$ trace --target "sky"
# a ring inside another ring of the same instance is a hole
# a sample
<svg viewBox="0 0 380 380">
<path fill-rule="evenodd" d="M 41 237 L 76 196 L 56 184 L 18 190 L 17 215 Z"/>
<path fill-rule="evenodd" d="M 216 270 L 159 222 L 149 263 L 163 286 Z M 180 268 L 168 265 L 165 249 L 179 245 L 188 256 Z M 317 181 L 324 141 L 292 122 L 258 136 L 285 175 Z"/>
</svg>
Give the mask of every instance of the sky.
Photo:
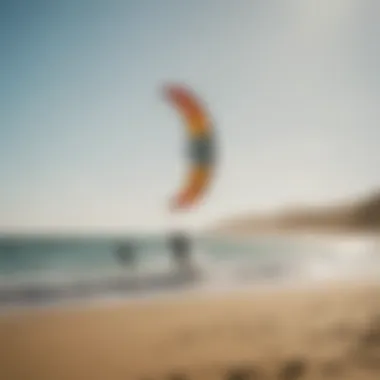
<svg viewBox="0 0 380 380">
<path fill-rule="evenodd" d="M 49 1 L 0 1 L 0 45 L 1 53 L 0 92 L 0 231 L 101 230 L 162 231 L 176 223 L 198 229 L 240 213 L 268 211 L 291 204 L 320 204 L 370 192 L 380 186 L 380 126 L 380 44 L 380 2 L 376 0 L 135 0 L 63 0 Z M 173 216 L 168 211 L 168 201 L 180 188 L 187 169 L 184 127 L 178 115 L 163 97 L 162 86 L 168 83 L 184 83 L 193 88 L 206 103 L 216 126 L 220 156 L 216 177 L 206 198 L 198 207 L 180 216 Z"/>
</svg>

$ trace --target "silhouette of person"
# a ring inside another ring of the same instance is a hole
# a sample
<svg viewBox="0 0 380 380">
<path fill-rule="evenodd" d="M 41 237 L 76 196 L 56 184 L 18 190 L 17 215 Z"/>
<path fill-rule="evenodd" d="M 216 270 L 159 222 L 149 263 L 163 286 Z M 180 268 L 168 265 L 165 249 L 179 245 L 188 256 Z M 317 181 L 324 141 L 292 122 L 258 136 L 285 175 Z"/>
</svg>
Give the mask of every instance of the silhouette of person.
<svg viewBox="0 0 380 380">
<path fill-rule="evenodd" d="M 124 242 L 120 244 L 119 245 L 116 251 L 116 256 L 120 264 L 124 266 L 132 268 L 136 265 L 136 260 L 135 247 L 133 243 L 131 242 Z"/>
<path fill-rule="evenodd" d="M 192 249 L 191 242 L 190 238 L 185 234 L 180 232 L 174 232 L 169 238 L 169 248 L 172 254 L 173 260 L 178 269 L 188 269 L 191 264 L 191 253 Z"/>
</svg>

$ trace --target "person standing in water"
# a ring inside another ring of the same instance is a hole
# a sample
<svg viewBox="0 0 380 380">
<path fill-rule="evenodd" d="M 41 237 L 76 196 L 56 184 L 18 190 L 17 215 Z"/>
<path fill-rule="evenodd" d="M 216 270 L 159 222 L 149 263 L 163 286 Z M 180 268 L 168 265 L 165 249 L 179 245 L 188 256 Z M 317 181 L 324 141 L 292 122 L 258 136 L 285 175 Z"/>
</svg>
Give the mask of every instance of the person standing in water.
<svg viewBox="0 0 380 380">
<path fill-rule="evenodd" d="M 116 255 L 118 262 L 122 265 L 131 269 L 134 269 L 136 265 L 136 260 L 135 247 L 133 243 L 131 242 L 124 242 L 120 244 L 119 245 L 116 251 Z"/>
<path fill-rule="evenodd" d="M 178 232 L 173 234 L 169 237 L 169 248 L 172 254 L 173 259 L 174 263 L 179 270 L 184 271 L 182 270 L 188 271 L 194 268 L 193 267 L 191 258 L 191 254 L 192 248 L 190 238 L 183 233 Z"/>
</svg>

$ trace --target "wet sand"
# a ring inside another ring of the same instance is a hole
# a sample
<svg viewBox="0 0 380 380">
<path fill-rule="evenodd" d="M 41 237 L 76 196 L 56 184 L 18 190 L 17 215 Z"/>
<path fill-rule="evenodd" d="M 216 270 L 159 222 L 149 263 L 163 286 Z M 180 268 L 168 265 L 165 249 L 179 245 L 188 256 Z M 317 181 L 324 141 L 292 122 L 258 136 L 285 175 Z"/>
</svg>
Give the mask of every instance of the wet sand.
<svg viewBox="0 0 380 380">
<path fill-rule="evenodd" d="M 364 285 L 339 285 L 329 289 L 302 291 L 284 291 L 267 294 L 244 294 L 213 297 L 194 297 L 178 300 L 166 300 L 117 305 L 26 311 L 0 316 L 0 380 L 59 380 L 196 379 L 281 379 L 285 380 L 308 379 L 380 379 L 380 287 Z"/>
</svg>

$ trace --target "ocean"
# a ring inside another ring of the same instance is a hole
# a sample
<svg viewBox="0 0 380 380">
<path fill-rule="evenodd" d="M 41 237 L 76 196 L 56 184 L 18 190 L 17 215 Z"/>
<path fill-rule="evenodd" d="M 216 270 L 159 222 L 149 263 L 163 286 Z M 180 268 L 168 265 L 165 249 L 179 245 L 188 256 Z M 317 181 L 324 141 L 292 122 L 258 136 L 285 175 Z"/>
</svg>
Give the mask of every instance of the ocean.
<svg viewBox="0 0 380 380">
<path fill-rule="evenodd" d="M 193 255 L 195 269 L 189 272 L 176 269 L 172 261 L 165 236 L 78 236 L 74 237 L 52 236 L 12 236 L 0 238 L 0 308 L 21 305 L 46 305 L 66 302 L 114 299 L 132 299 L 190 292 L 215 292 L 244 289 L 255 289 L 292 286 L 299 287 L 322 284 L 330 281 L 343 280 L 356 281 L 380 279 L 380 243 L 372 236 L 290 236 L 282 235 L 245 238 L 193 237 L 194 246 Z M 137 264 L 133 269 L 121 265 L 115 253 L 118 247 L 125 241 L 132 241 L 136 249 Z"/>
</svg>

